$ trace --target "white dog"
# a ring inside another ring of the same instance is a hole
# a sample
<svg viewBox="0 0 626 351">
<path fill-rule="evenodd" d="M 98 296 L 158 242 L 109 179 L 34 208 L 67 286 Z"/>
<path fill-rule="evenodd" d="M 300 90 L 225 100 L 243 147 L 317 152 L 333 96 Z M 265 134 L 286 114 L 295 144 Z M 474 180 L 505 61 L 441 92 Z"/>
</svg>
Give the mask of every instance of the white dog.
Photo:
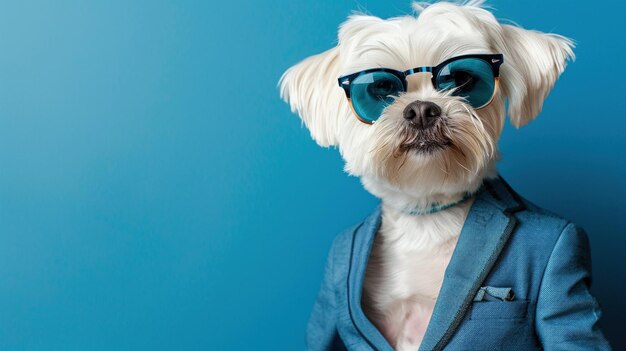
<svg viewBox="0 0 626 351">
<path fill-rule="evenodd" d="M 499 157 L 497 145 L 507 113 L 514 127 L 523 126 L 537 116 L 547 95 L 573 55 L 571 40 L 559 35 L 542 33 L 498 22 L 479 0 L 460 4 L 442 2 L 433 4 L 413 3 L 416 15 L 386 19 L 354 13 L 340 27 L 337 45 L 325 52 L 308 58 L 286 71 L 280 82 L 281 95 L 300 116 L 316 142 L 322 146 L 337 146 L 345 162 L 345 172 L 360 177 L 365 189 L 382 200 L 382 222 L 369 257 L 362 298 L 362 310 L 395 350 L 417 350 L 428 326 L 444 275 L 475 194 L 485 179 L 498 176 L 494 165 Z M 508 98 L 508 111 L 504 110 Z"/>
</svg>

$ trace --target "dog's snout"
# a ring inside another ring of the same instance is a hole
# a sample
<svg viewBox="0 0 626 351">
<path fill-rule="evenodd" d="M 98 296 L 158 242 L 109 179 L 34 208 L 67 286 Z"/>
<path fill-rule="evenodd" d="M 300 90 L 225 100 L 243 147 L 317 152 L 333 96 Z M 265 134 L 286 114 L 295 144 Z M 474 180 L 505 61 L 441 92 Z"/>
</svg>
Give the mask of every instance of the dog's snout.
<svg viewBox="0 0 626 351">
<path fill-rule="evenodd" d="M 405 119 L 411 122 L 411 124 L 420 129 L 426 129 L 434 125 L 436 121 L 441 115 L 441 108 L 436 104 L 432 102 L 416 100 L 407 105 L 403 111 L 403 115 Z"/>
</svg>

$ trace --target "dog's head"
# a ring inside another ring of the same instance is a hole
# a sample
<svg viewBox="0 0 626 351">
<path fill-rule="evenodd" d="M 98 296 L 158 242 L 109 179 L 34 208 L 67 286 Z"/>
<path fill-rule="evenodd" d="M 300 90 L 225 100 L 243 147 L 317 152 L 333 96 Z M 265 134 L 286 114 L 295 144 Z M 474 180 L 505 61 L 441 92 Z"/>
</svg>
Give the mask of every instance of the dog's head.
<svg viewBox="0 0 626 351">
<path fill-rule="evenodd" d="M 524 29 L 511 25 L 499 23 L 489 11 L 481 7 L 483 1 L 471 1 L 464 4 L 443 2 L 431 4 L 413 3 L 416 15 L 384 19 L 367 15 L 352 15 L 340 26 L 337 46 L 304 60 L 286 71 L 280 81 L 281 95 L 300 116 L 319 145 L 338 147 L 346 163 L 345 170 L 352 175 L 359 176 L 368 190 L 379 197 L 419 203 L 419 199 L 435 195 L 449 196 L 476 190 L 485 176 L 493 173 L 498 156 L 497 145 L 506 114 L 504 101 L 508 98 L 508 114 L 513 125 L 519 127 L 534 119 L 540 112 L 545 98 L 564 68 L 568 59 L 573 58 L 572 41 L 562 36 Z"/>
</svg>

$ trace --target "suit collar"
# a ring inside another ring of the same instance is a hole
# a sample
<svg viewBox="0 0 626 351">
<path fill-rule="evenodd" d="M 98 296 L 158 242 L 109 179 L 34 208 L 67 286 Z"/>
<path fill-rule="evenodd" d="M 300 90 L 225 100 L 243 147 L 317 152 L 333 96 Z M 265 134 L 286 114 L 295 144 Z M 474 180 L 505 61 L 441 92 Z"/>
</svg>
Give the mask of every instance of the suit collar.
<svg viewBox="0 0 626 351">
<path fill-rule="evenodd" d="M 419 350 L 441 350 L 450 340 L 471 304 L 472 299 L 489 272 L 507 241 L 516 223 L 515 219 L 511 214 L 522 209 L 523 204 L 519 197 L 499 175 L 496 179 L 485 180 L 476 194 L 476 198 L 469 211 L 450 262 L 445 272 L 441 289 L 428 327 Z M 383 351 L 393 350 L 381 334 L 367 318 L 361 308 L 361 297 L 367 261 L 370 254 L 375 236 L 381 226 L 381 205 L 375 210 L 355 232 L 353 239 L 347 288 L 348 304 L 351 320 L 357 331 L 373 349 Z"/>
</svg>

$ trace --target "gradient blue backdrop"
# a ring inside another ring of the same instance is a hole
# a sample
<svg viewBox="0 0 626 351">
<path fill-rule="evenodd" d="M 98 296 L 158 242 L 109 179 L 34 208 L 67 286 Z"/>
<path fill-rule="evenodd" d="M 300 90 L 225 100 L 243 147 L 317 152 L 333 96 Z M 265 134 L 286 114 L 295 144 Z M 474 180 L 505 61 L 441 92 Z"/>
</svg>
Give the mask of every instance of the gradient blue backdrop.
<svg viewBox="0 0 626 351">
<path fill-rule="evenodd" d="M 302 350 L 305 324 L 319 286 L 326 253 L 334 234 L 364 217 L 378 202 L 343 172 L 337 150 L 319 148 L 280 99 L 275 85 L 285 68 L 334 44 L 337 27 L 353 9 L 364 9 L 384 18 L 410 12 L 409 1 L 215 1 L 17 1 L 0 3 L 0 350 Z M 577 40 L 577 61 L 568 67 L 535 123 L 517 131 L 508 124 L 500 144 L 504 158 L 498 169 L 520 193 L 584 226 L 590 235 L 593 253 L 594 291 L 605 311 L 604 330 L 617 349 L 626 349 L 624 332 L 626 246 L 624 212 L 626 165 L 626 107 L 624 70 L 626 7 L 623 2 L 576 4 L 570 1 L 492 1 L 497 17 L 513 19 L 525 27 L 564 34 Z"/>
</svg>

